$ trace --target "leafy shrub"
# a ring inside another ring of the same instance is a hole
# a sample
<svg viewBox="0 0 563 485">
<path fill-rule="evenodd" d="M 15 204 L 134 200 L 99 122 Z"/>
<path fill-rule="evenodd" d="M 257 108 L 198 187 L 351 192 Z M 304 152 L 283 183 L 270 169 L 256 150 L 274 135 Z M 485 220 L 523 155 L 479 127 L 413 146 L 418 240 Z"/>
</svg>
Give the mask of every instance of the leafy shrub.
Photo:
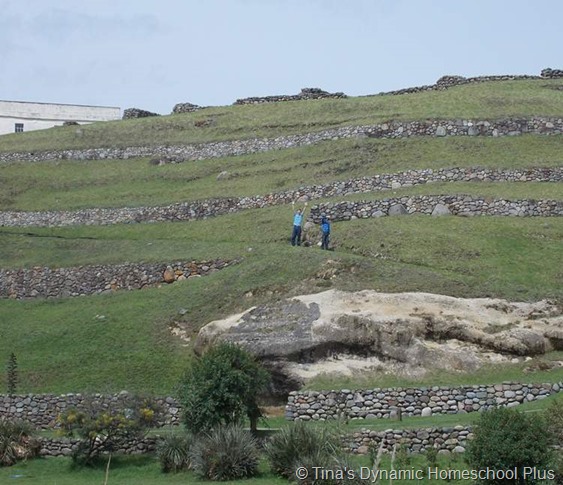
<svg viewBox="0 0 563 485">
<path fill-rule="evenodd" d="M 167 436 L 160 441 L 157 447 L 157 453 L 161 466 L 162 471 L 166 473 L 171 472 L 177 472 L 188 469 L 190 466 L 190 461 L 189 454 L 193 439 L 189 434 L 179 435 L 176 434 Z"/>
<path fill-rule="evenodd" d="M 34 432 L 30 424 L 19 420 L 11 421 L 4 419 L 0 419 L 0 466 L 9 466 L 13 465 L 18 461 L 38 456 L 40 451 L 40 442 L 33 436 Z"/>
<path fill-rule="evenodd" d="M 72 408 L 59 416 L 57 420 L 60 427 L 60 434 L 68 436 L 77 436 L 81 439 L 73 453 L 72 458 L 76 465 L 92 465 L 102 453 L 116 451 L 130 441 L 142 439 L 148 430 L 156 424 L 158 412 L 156 405 L 147 399 L 126 395 L 106 409 L 97 400 L 87 399 L 80 410 Z"/>
<path fill-rule="evenodd" d="M 438 466 L 438 450 L 434 446 L 430 446 L 426 448 L 426 450 L 425 454 L 426 458 L 427 466 L 432 468 Z"/>
<path fill-rule="evenodd" d="M 180 385 L 179 397 L 183 407 L 183 421 L 187 428 L 194 433 L 204 432 L 221 425 L 240 424 L 246 415 L 250 420 L 252 429 L 256 429 L 256 423 L 261 414 L 257 402 L 258 394 L 266 388 L 269 378 L 267 371 L 247 352 L 238 346 L 232 344 L 222 343 L 211 349 L 202 357 L 194 362 L 185 374 Z"/>
<path fill-rule="evenodd" d="M 300 421 L 296 421 L 292 424 L 281 429 L 265 446 L 265 452 L 273 472 L 285 478 L 291 479 L 295 477 L 295 470 L 300 466 L 324 466 L 329 467 L 329 463 L 333 463 L 341 454 L 341 443 L 338 433 L 325 427 L 321 429 L 311 427 Z"/>
<path fill-rule="evenodd" d="M 554 457 L 553 465 L 552 467 L 555 473 L 555 478 L 554 482 L 558 485 L 563 485 L 563 403 L 563 398 L 558 397 L 549 405 L 545 412 L 546 421 L 554 443 L 559 446 Z"/>
<path fill-rule="evenodd" d="M 11 396 L 15 395 L 17 390 L 18 378 L 18 367 L 16 355 L 12 352 L 8 360 L 6 368 L 7 384 L 7 394 Z"/>
<path fill-rule="evenodd" d="M 466 459 L 473 469 L 482 469 L 505 470 L 518 468 L 520 477 L 524 476 L 523 467 L 535 467 L 539 470 L 546 468 L 550 462 L 552 455 L 550 448 L 550 435 L 545 421 L 542 416 L 521 413 L 515 410 L 506 408 L 495 408 L 482 414 L 474 432 L 474 439 L 469 442 L 466 455 Z M 489 484 L 504 483 L 503 480 L 495 480 L 491 479 L 482 481 Z M 527 483 L 534 483 L 528 479 Z"/>
<path fill-rule="evenodd" d="M 195 440 L 190 453 L 190 457 L 193 470 L 199 476 L 206 479 L 217 481 L 234 480 L 252 477 L 256 474 L 259 460 L 258 450 L 256 441 L 249 432 L 236 425 L 229 425 L 216 428 L 208 433 L 199 435 Z"/>
</svg>

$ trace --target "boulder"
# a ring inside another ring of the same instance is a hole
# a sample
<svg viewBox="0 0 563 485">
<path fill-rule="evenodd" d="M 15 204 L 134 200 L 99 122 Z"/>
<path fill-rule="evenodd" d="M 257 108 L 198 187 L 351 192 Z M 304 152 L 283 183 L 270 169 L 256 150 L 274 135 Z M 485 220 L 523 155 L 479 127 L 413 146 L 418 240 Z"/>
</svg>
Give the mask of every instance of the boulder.
<svg viewBox="0 0 563 485">
<path fill-rule="evenodd" d="M 266 362 L 275 362 L 280 374 L 306 379 L 324 372 L 358 372 L 361 368 L 379 367 L 413 376 L 420 376 L 428 369 L 436 370 L 463 371 L 474 370 L 484 363 L 505 362 L 512 356 L 537 355 L 549 349 L 549 338 L 544 337 L 544 329 L 553 328 L 560 319 L 561 309 L 554 304 L 541 320 L 529 316 L 547 304 L 510 303 L 503 300 L 483 299 L 462 299 L 439 295 L 419 293 L 386 294 L 368 290 L 352 293 L 331 290 L 320 293 L 300 296 L 252 308 L 242 313 L 208 324 L 201 329 L 195 342 L 195 351 L 201 353 L 218 341 L 227 341 L 239 344 Z M 490 332 L 490 322 L 495 322 L 495 332 Z"/>
<path fill-rule="evenodd" d="M 434 208 L 431 215 L 435 217 L 443 216 L 447 216 L 451 215 L 451 212 L 447 205 L 438 203 Z"/>
<path fill-rule="evenodd" d="M 408 214 L 407 210 L 403 204 L 394 204 L 389 208 L 388 215 L 391 216 L 396 216 Z"/>
</svg>

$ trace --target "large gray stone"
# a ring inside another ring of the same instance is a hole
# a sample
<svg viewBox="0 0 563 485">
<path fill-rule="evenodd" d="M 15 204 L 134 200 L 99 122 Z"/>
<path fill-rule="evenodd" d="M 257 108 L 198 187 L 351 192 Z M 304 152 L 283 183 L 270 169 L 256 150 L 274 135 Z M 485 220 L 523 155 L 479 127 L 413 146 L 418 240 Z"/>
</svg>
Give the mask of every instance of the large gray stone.
<svg viewBox="0 0 563 485">
<path fill-rule="evenodd" d="M 447 216 L 451 215 L 451 211 L 450 210 L 446 205 L 438 203 L 434 208 L 431 215 L 436 217 L 437 216 Z"/>
<path fill-rule="evenodd" d="M 405 215 L 409 213 L 403 204 L 394 204 L 389 208 L 388 215 L 390 216 L 394 216 Z"/>
</svg>

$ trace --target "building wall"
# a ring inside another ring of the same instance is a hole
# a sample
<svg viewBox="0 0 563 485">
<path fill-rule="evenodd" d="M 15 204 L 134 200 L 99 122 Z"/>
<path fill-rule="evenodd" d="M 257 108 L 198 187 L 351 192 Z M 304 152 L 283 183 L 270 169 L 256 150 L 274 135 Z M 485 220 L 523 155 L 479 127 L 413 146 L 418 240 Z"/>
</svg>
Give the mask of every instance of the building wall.
<svg viewBox="0 0 563 485">
<path fill-rule="evenodd" d="M 75 121 L 79 123 L 90 123 L 96 121 L 107 121 L 120 119 L 120 108 L 116 107 L 86 106 L 62 104 L 36 103 L 11 101 L 0 101 L 0 134 L 15 133 L 15 124 L 20 123 L 24 125 L 24 132 L 48 128 L 61 125 L 66 121 Z"/>
</svg>

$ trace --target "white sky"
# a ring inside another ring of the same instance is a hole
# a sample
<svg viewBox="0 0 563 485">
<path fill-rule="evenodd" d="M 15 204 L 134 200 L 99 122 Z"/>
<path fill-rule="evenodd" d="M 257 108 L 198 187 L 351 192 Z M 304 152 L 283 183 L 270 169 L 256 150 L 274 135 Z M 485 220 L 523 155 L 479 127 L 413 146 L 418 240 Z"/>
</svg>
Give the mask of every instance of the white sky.
<svg viewBox="0 0 563 485">
<path fill-rule="evenodd" d="M 423 84 L 433 84 L 441 75 L 537 74 L 545 67 L 563 69 L 563 0 L 124 0 L 0 0 L 0 99 L 118 106 L 122 108 L 135 107 L 167 114 L 177 102 L 189 102 L 201 105 L 227 105 L 242 97 L 298 93 L 302 87 L 318 87 L 351 95 L 369 94 Z"/>
</svg>

